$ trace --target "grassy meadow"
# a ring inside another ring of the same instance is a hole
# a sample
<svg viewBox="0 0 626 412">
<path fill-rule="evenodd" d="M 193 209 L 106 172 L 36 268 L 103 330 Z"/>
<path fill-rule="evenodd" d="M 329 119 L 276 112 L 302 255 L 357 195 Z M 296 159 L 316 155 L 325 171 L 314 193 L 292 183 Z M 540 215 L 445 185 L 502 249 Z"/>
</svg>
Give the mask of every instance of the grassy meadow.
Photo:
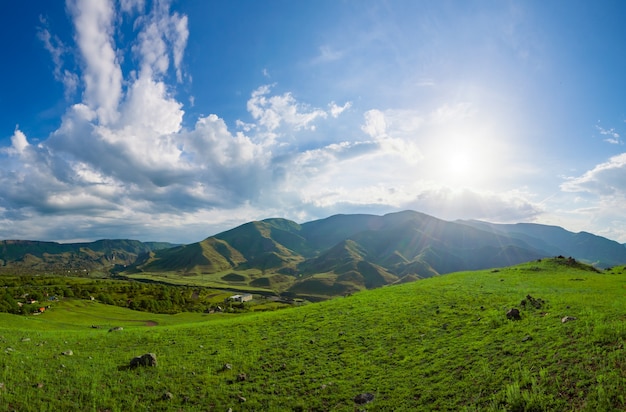
<svg viewBox="0 0 626 412">
<path fill-rule="evenodd" d="M 65 300 L 39 316 L 0 315 L 0 411 L 217 411 L 325 411 L 384 410 L 517 411 L 617 411 L 626 410 L 626 269 L 619 267 L 600 273 L 565 259 L 546 259 L 509 268 L 452 274 L 353 294 L 347 297 L 277 311 L 236 314 L 183 313 L 172 315 L 147 313 L 81 300 Z M 156 367 L 128 368 L 131 358 L 153 352 L 159 361 Z M 520 310 L 521 320 L 508 320 L 505 311 L 514 307 Z M 536 308 L 526 298 L 529 294 L 538 301 Z M 124 330 L 108 331 L 120 325 Z"/>
</svg>

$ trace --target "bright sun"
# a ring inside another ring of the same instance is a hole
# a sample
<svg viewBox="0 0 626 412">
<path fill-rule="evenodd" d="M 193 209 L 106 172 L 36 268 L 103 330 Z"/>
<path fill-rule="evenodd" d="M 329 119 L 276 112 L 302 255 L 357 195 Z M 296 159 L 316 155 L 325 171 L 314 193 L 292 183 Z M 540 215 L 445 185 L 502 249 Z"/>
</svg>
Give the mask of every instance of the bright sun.
<svg viewBox="0 0 626 412">
<path fill-rule="evenodd" d="M 458 147 L 444 152 L 441 164 L 441 171 L 442 177 L 445 183 L 453 187 L 469 187 L 483 184 L 488 180 L 490 164 L 489 160 L 483 151 L 470 148 Z"/>
<path fill-rule="evenodd" d="M 471 159 L 469 154 L 465 152 L 451 152 L 447 160 L 447 167 L 449 175 L 461 176 L 466 174 L 471 173 L 472 164 Z"/>
<path fill-rule="evenodd" d="M 468 130 L 464 133 L 451 133 L 430 141 L 424 146 L 425 164 L 429 178 L 437 184 L 453 189 L 463 190 L 461 189 L 485 190 L 504 177 L 498 173 L 499 167 L 506 151 L 496 139 L 492 139 L 488 133 L 472 133 Z"/>
</svg>

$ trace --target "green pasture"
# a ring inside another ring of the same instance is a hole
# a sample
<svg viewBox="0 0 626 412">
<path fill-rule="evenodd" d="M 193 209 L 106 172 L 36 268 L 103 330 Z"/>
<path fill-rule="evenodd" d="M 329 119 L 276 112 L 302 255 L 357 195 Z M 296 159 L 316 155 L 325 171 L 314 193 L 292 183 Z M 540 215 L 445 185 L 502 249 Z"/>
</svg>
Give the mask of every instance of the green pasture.
<svg viewBox="0 0 626 412">
<path fill-rule="evenodd" d="M 194 411 L 355 411 L 621 411 L 626 409 L 626 271 L 621 267 L 600 273 L 564 260 L 552 259 L 496 270 L 458 273 L 358 293 L 345 297 L 285 310 L 260 313 L 157 315 L 83 301 L 69 301 L 39 316 L 0 315 L 0 411 Z M 129 369 L 130 358 L 149 352 L 157 355 L 158 366 Z M 507 320 L 506 310 L 518 307 L 522 320 Z M 520 304 L 529 294 L 539 302 L 538 307 Z M 108 326 L 124 326 L 122 331 L 109 332 Z"/>
<path fill-rule="evenodd" d="M 265 277 L 259 270 L 252 269 L 243 271 L 239 270 L 235 272 L 231 270 L 213 273 L 187 273 L 183 275 L 171 272 L 143 273 L 128 274 L 126 277 L 130 279 L 161 282 L 173 285 L 186 286 L 199 286 L 213 288 L 234 289 L 249 292 L 260 292 L 271 293 L 281 288 L 272 288 L 271 284 L 266 287 L 260 287 L 254 286 L 254 280 Z M 234 276 L 237 276 L 237 280 L 233 281 Z"/>
</svg>

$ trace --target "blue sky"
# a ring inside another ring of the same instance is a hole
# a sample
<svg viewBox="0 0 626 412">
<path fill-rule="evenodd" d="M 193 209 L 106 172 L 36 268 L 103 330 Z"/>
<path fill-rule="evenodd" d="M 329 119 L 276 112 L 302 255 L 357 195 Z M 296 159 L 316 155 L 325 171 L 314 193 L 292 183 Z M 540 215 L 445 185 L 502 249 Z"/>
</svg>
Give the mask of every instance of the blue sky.
<svg viewBox="0 0 626 412">
<path fill-rule="evenodd" d="M 626 97 L 626 27 L 623 23 L 626 7 L 621 1 L 237 1 L 69 0 L 65 3 L 38 0 L 4 4 L 0 24 L 3 60 L 0 77 L 0 238 L 67 241 L 124 238 L 191 243 L 250 220 L 281 216 L 301 223 L 339 213 L 387 213 L 411 208 L 446 220 L 479 219 L 494 222 L 531 222 L 558 225 L 573 231 L 587 231 L 626 243 Z"/>
</svg>

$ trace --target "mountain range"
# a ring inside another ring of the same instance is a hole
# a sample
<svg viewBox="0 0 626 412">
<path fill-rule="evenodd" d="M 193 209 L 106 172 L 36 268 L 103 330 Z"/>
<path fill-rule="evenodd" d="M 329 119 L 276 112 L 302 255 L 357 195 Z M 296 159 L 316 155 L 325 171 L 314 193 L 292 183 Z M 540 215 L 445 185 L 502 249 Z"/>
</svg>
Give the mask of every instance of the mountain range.
<svg viewBox="0 0 626 412">
<path fill-rule="evenodd" d="M 251 288 L 302 295 L 330 296 L 459 271 L 501 267 L 557 255 L 569 257 L 604 268 L 626 263 L 626 247 L 614 241 L 585 232 L 573 233 L 560 227 L 526 223 L 500 224 L 469 220 L 446 221 L 414 211 L 405 211 L 381 216 L 362 214 L 338 215 L 301 224 L 286 219 L 274 218 L 250 222 L 192 244 L 177 245 L 161 242 L 142 242 L 130 240 L 101 240 L 96 242 L 66 244 L 51 242 L 8 240 L 0 241 L 0 268 L 6 271 L 106 271 L 123 275 L 167 274 L 177 276 L 212 276 L 225 284 L 245 290 Z"/>
</svg>

